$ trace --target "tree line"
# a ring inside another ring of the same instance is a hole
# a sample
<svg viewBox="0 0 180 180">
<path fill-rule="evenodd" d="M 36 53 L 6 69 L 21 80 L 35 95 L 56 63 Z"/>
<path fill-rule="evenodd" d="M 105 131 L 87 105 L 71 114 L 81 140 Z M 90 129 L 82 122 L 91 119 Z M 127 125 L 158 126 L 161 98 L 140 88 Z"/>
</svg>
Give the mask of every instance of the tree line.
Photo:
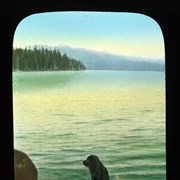
<svg viewBox="0 0 180 180">
<path fill-rule="evenodd" d="M 54 71 L 63 70 L 61 71 L 70 70 L 85 70 L 86 68 L 81 62 L 75 59 L 69 57 L 65 54 L 61 54 L 59 50 L 57 49 L 48 49 L 43 47 L 39 48 L 38 49 L 35 45 L 34 48 L 24 48 L 26 49 L 18 48 L 13 48 L 13 71 Z"/>
</svg>

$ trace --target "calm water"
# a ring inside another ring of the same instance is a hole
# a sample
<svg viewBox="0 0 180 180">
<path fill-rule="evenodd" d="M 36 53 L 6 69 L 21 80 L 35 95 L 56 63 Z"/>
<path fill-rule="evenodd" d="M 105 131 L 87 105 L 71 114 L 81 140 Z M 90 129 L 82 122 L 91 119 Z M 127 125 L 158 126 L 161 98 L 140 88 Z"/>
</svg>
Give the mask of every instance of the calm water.
<svg viewBox="0 0 180 180">
<path fill-rule="evenodd" d="M 13 72 L 14 123 L 14 144 L 15 148 L 25 151 L 33 160 L 38 168 L 39 176 L 39 180 L 87 180 L 91 178 L 87 168 L 83 166 L 82 162 L 88 155 L 93 154 L 98 155 L 109 172 L 111 180 L 115 179 L 118 174 L 121 180 L 166 180 L 165 123 L 165 72 L 98 71 L 83 71 L 81 72 Z"/>
</svg>

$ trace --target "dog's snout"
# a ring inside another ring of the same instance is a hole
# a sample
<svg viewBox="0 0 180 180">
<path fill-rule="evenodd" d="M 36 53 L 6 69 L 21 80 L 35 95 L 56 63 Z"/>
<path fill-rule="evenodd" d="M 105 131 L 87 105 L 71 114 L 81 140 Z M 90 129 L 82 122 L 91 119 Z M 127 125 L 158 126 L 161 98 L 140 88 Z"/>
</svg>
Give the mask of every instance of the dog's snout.
<svg viewBox="0 0 180 180">
<path fill-rule="evenodd" d="M 84 160 L 83 163 L 85 166 L 88 166 L 89 164 L 87 160 Z"/>
</svg>

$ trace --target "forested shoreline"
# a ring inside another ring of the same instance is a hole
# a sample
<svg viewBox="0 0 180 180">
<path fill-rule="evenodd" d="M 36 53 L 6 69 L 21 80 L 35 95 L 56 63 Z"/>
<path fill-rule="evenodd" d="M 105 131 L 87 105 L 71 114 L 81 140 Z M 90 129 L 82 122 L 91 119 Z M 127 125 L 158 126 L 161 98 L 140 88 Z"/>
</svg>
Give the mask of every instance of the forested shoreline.
<svg viewBox="0 0 180 180">
<path fill-rule="evenodd" d="M 18 48 L 13 48 L 13 71 L 58 71 L 63 70 L 61 71 L 72 70 L 84 70 L 87 68 L 81 62 L 73 58 L 68 57 L 66 54 L 61 54 L 61 52 L 59 50 L 55 49 L 48 49 L 43 47 L 39 48 L 36 47 L 36 45 L 33 49 L 31 48 L 24 48 L 26 49 Z"/>
</svg>

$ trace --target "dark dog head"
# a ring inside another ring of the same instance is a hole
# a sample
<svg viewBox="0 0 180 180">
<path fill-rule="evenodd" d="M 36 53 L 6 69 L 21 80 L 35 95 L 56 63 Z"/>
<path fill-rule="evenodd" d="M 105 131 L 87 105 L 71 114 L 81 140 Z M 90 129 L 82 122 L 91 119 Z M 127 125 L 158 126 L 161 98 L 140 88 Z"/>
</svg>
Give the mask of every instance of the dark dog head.
<svg viewBox="0 0 180 180">
<path fill-rule="evenodd" d="M 83 161 L 83 163 L 85 166 L 89 168 L 91 175 L 92 178 L 90 179 L 95 180 L 109 180 L 108 172 L 106 168 L 103 165 L 98 156 L 94 155 L 89 155 L 91 156 L 88 156 L 86 160 Z"/>
<path fill-rule="evenodd" d="M 97 163 L 100 163 L 99 157 L 95 155 L 92 155 L 88 156 L 86 160 L 83 161 L 83 164 L 87 167 L 92 168 L 90 167 L 95 167 L 99 164 Z"/>
</svg>

